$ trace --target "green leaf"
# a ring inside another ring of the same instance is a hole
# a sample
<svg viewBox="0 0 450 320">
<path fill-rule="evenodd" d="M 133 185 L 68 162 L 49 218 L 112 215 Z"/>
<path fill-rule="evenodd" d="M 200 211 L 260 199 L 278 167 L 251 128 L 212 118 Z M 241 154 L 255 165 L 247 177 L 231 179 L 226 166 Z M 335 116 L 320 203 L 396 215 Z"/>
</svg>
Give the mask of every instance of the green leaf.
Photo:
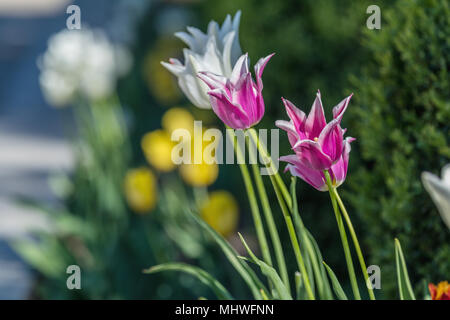
<svg viewBox="0 0 450 320">
<path fill-rule="evenodd" d="M 306 290 L 304 285 L 303 278 L 300 272 L 296 271 L 294 276 L 295 278 L 296 298 L 296 300 L 308 300 L 308 298 Z"/>
<path fill-rule="evenodd" d="M 331 268 L 324 262 L 323 263 L 327 271 L 332 283 L 333 289 L 336 295 L 339 300 L 348 300 L 348 299 L 339 282 L 335 274 Z"/>
<path fill-rule="evenodd" d="M 401 300 L 415 300 L 414 292 L 413 292 L 408 273 L 404 257 L 399 240 L 395 237 L 395 249 L 396 265 L 397 271 L 398 287 Z"/>
<path fill-rule="evenodd" d="M 325 292 L 322 292 L 321 298 L 324 299 L 333 299 L 333 295 L 332 295 L 330 283 L 327 276 L 327 272 L 323 264 L 321 264 L 317 267 L 320 269 L 320 273 L 315 273 L 317 277 L 321 277 L 323 284 Z M 314 250 L 317 261 L 323 261 L 323 258 L 319 247 L 316 241 L 310 232 L 305 227 L 306 235 L 307 233 L 307 238 L 312 246 Z"/>
<path fill-rule="evenodd" d="M 234 298 L 231 295 L 223 285 L 216 279 L 207 272 L 202 269 L 195 266 L 190 265 L 182 263 L 167 263 L 163 264 L 157 265 L 143 271 L 144 273 L 151 274 L 166 271 L 178 271 L 187 273 L 192 275 L 198 278 L 201 282 L 210 287 L 219 299 L 224 300 L 229 300 Z"/>
<path fill-rule="evenodd" d="M 275 269 L 256 257 L 249 247 L 240 233 L 239 232 L 239 236 L 246 250 L 250 256 L 254 263 L 255 263 L 259 266 L 262 273 L 269 278 L 272 282 L 280 298 L 284 300 L 293 300 L 289 292 L 278 274 Z"/>
<path fill-rule="evenodd" d="M 226 240 L 213 229 L 204 221 L 199 217 L 189 210 L 187 210 L 188 215 L 197 222 L 197 224 L 211 236 L 219 246 L 222 250 L 229 261 L 244 280 L 247 284 L 255 298 L 261 300 L 263 299 L 259 290 L 262 289 L 266 292 L 268 292 L 263 283 L 259 280 L 254 271 L 250 268 L 246 262 L 241 260 L 237 258 L 237 253 L 229 244 Z"/>
<path fill-rule="evenodd" d="M 318 290 L 319 296 L 322 299 L 332 299 L 330 284 L 326 275 L 326 272 L 322 264 L 320 263 L 323 259 L 319 248 L 314 238 L 307 228 L 304 226 L 298 210 L 298 205 L 296 197 L 296 178 L 292 176 L 290 188 L 293 206 L 292 211 L 293 218 L 298 237 L 301 241 L 300 245 L 305 259 L 310 282 L 314 288 L 314 283 Z M 313 271 L 311 273 L 311 266 Z"/>
<path fill-rule="evenodd" d="M 58 278 L 61 274 L 65 274 L 65 272 L 70 260 L 66 259 L 65 251 L 57 239 L 51 237 L 43 236 L 38 241 L 22 240 L 12 241 L 11 246 L 18 255 L 34 268 L 47 277 L 52 278 Z"/>
</svg>

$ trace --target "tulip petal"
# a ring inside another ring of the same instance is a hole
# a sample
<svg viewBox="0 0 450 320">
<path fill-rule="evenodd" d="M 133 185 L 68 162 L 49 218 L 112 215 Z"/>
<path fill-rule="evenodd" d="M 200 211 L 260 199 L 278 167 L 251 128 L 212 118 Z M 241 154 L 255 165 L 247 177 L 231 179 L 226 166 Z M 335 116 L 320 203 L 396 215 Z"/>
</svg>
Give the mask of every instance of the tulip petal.
<svg viewBox="0 0 450 320">
<path fill-rule="evenodd" d="M 306 118 L 306 117 L 305 113 L 296 107 L 293 103 L 286 99 L 285 100 L 282 96 L 282 101 L 286 109 L 286 111 L 289 117 L 293 123 L 295 129 L 301 140 L 302 139 L 306 139 L 307 137 L 304 133 L 304 129 Z"/>
<path fill-rule="evenodd" d="M 343 137 L 342 130 L 339 125 L 339 119 L 335 119 L 328 123 L 325 127 L 320 134 L 318 140 L 323 152 L 328 155 L 333 162 L 337 161 L 341 156 L 343 148 Z"/>
<path fill-rule="evenodd" d="M 296 143 L 293 148 L 302 164 L 310 168 L 317 170 L 325 170 L 330 168 L 332 164 L 332 161 L 328 155 L 322 152 L 320 145 L 317 142 L 309 140 L 301 140 Z"/>
<path fill-rule="evenodd" d="M 264 70 L 266 65 L 271 58 L 272 57 L 276 54 L 274 53 L 273 53 L 263 58 L 259 59 L 254 68 L 255 72 L 255 76 L 258 90 L 260 91 L 263 89 L 262 76 Z"/>
<path fill-rule="evenodd" d="M 299 139 L 299 137 L 295 129 L 294 124 L 290 121 L 281 120 L 277 120 L 275 123 L 276 126 L 281 129 L 286 131 L 288 136 L 289 141 L 292 147 L 293 146 L 297 143 L 297 142 Z"/>
<path fill-rule="evenodd" d="M 422 172 L 422 181 L 425 188 L 427 190 L 441 215 L 442 218 L 450 230 L 450 186 L 448 183 L 448 178 L 450 165 L 446 165 L 442 171 L 442 180 L 437 176 L 431 173 L 427 172 Z"/>
<path fill-rule="evenodd" d="M 225 87 L 226 81 L 226 77 L 212 73 L 213 72 L 206 72 L 202 71 L 197 74 L 198 79 L 199 78 L 212 90 L 217 88 L 221 88 Z"/>
<path fill-rule="evenodd" d="M 210 96 L 211 105 L 213 110 L 216 114 L 225 124 L 234 129 L 247 129 L 249 126 L 249 121 L 247 115 L 239 107 L 235 105 L 229 100 L 224 91 L 219 89 L 215 89 L 208 92 Z"/>
<path fill-rule="evenodd" d="M 239 28 L 240 22 L 241 12 L 239 9 L 235 15 L 233 19 L 232 25 L 232 29 L 236 34 L 234 38 L 234 39 L 231 51 L 231 58 L 230 60 L 233 67 L 237 61 L 242 53 L 242 50 L 239 43 Z"/>
<path fill-rule="evenodd" d="M 229 76 L 230 76 L 232 72 L 232 68 L 231 61 L 232 47 L 234 42 L 234 38 L 237 36 L 235 31 L 230 31 L 224 38 L 224 42 L 223 55 L 222 59 L 224 68 L 224 75 Z"/>
<path fill-rule="evenodd" d="M 208 39 L 203 59 L 202 69 L 196 71 L 207 71 L 212 72 L 218 74 L 224 74 L 225 70 L 223 70 L 222 60 L 221 59 L 221 55 L 218 50 L 215 36 Z"/>
<path fill-rule="evenodd" d="M 448 164 L 444 166 L 441 171 L 441 175 L 443 184 L 449 187 L 450 189 L 450 164 Z"/>
<path fill-rule="evenodd" d="M 225 36 L 226 33 L 230 32 L 230 31 L 232 28 L 232 23 L 230 14 L 227 14 L 227 15 L 224 22 L 223 22 L 219 35 L 221 38 Z"/>
<path fill-rule="evenodd" d="M 236 89 L 236 93 L 234 98 L 233 96 L 233 101 L 238 105 L 242 106 L 247 114 L 248 118 L 254 119 L 258 111 L 256 110 L 257 106 L 257 102 L 255 99 L 255 95 L 253 89 L 253 81 L 250 73 L 247 73 L 246 77 L 242 79 L 242 83 Z"/>
<path fill-rule="evenodd" d="M 310 112 L 306 120 L 305 125 L 305 130 L 307 133 L 309 139 L 313 140 L 316 138 L 318 138 L 321 132 L 326 125 L 326 121 L 322 104 L 321 99 L 320 91 L 318 91 Z"/>
<path fill-rule="evenodd" d="M 233 85 L 237 84 L 238 81 L 249 72 L 248 67 L 248 53 L 245 53 L 239 58 L 234 67 L 231 75 L 230 80 Z"/>
<path fill-rule="evenodd" d="M 327 191 L 327 186 L 324 177 L 323 173 L 321 171 L 312 169 L 305 166 L 301 164 L 298 160 L 296 155 L 289 155 L 287 156 L 283 156 L 278 160 L 290 163 L 286 166 L 286 170 L 289 170 L 292 175 L 300 178 L 315 188 L 320 191 Z"/>
<path fill-rule="evenodd" d="M 185 67 L 174 63 L 169 63 L 162 61 L 161 60 L 161 64 L 169 71 L 176 76 L 179 76 L 185 69 Z"/>
<path fill-rule="evenodd" d="M 330 173 L 334 177 L 336 185 L 337 186 L 339 186 L 345 181 L 347 173 L 348 168 L 349 156 L 351 149 L 350 143 L 355 140 L 355 139 L 351 137 L 347 137 L 344 142 L 344 145 L 342 155 L 338 161 L 330 168 Z"/>
<path fill-rule="evenodd" d="M 195 40 L 192 36 L 185 32 L 176 32 L 174 35 L 181 40 L 192 50 L 194 50 L 199 47 L 199 46 Z"/>
<path fill-rule="evenodd" d="M 347 108 L 350 101 L 353 95 L 353 92 L 351 95 L 344 99 L 337 105 L 333 108 L 333 118 L 335 119 L 340 118 L 338 119 L 342 119 L 342 117 Z"/>
</svg>

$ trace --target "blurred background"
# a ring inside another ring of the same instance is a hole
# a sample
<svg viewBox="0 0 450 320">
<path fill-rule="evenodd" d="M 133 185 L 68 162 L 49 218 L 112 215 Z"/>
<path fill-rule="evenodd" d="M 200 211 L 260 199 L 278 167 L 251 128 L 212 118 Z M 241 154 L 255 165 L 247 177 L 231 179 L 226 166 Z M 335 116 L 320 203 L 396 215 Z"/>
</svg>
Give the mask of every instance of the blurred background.
<svg viewBox="0 0 450 320">
<path fill-rule="evenodd" d="M 226 15 L 242 10 L 240 41 L 243 52 L 249 52 L 252 64 L 263 56 L 277 52 L 264 72 L 264 95 L 267 112 L 258 128 L 274 128 L 275 119 L 287 119 L 279 97 L 284 96 L 301 108 L 309 109 L 319 88 L 328 117 L 333 106 L 353 91 L 354 97 L 343 121 L 349 135 L 355 137 L 347 181 L 341 188 L 370 264 L 380 265 L 382 273 L 380 298 L 397 298 L 393 238 L 400 238 L 417 295 L 423 296 L 427 283 L 448 279 L 450 272 L 450 235 L 420 181 L 421 171 L 437 173 L 450 160 L 450 7 L 446 0 L 350 1 L 305 0 L 301 1 L 242 0 L 218 1 L 182 0 L 98 0 L 94 1 L 42 0 L 1 0 L 0 5 L 0 299 L 191 299 L 215 297 L 203 285 L 189 276 L 171 272 L 145 276 L 142 270 L 158 263 L 180 261 L 198 265 L 216 276 L 236 298 L 250 298 L 249 293 L 218 248 L 183 213 L 184 208 L 195 208 L 205 220 L 240 250 L 236 233 L 240 230 L 250 241 L 254 235 L 248 203 L 238 168 L 230 165 L 171 166 L 166 161 L 171 148 L 170 133 L 173 128 L 190 126 L 193 119 L 202 120 L 205 126 L 222 128 L 214 114 L 191 106 L 178 88 L 176 80 L 159 62 L 180 56 L 184 44 L 172 35 L 189 25 L 205 30 L 211 18 L 222 24 Z M 346 279 L 346 266 L 328 196 L 299 181 L 297 194 L 303 219 L 317 240 L 325 257 L 340 279 Z M 72 36 L 66 27 L 67 7 L 72 4 L 81 7 L 81 30 L 89 30 L 86 37 Z M 68 290 L 66 268 L 74 263 L 82 269 L 82 290 Z M 372 4 L 381 7 L 381 30 L 368 30 L 366 8 Z M 290 153 L 286 139 L 282 139 L 281 155 Z M 65 79 L 54 76 L 60 69 L 67 73 Z M 280 223 L 282 215 L 274 207 L 275 215 Z M 294 270 L 295 261 L 288 260 L 289 269 Z"/>
</svg>

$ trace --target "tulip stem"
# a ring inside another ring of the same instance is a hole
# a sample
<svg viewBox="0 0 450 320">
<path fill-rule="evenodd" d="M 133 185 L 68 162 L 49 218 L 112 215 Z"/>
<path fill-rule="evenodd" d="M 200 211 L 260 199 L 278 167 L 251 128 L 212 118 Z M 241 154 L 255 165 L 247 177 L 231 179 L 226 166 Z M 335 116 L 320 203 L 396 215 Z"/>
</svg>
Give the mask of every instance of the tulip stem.
<svg viewBox="0 0 450 320">
<path fill-rule="evenodd" d="M 289 192 L 284 182 L 279 174 L 278 170 L 274 169 L 272 159 L 267 150 L 265 146 L 260 142 L 257 134 L 254 128 L 250 128 L 248 131 L 257 147 L 259 152 L 266 161 L 265 165 L 271 174 L 269 175 L 273 184 L 277 184 L 286 203 L 289 210 L 292 210 L 292 200 Z"/>
<path fill-rule="evenodd" d="M 250 135 L 263 157 L 270 160 L 266 165 L 270 172 L 276 174 L 269 174 L 270 179 L 274 189 L 288 229 L 289 234 L 296 258 L 298 267 L 304 277 L 305 285 L 309 299 L 311 300 L 315 300 L 303 258 L 299 245 L 299 243 L 292 220 L 290 213 L 292 209 L 292 199 L 284 183 L 278 173 L 273 170 L 271 158 L 264 146 L 260 142 L 254 129 L 249 129 Z M 258 171 L 254 174 L 260 175 Z M 258 166 L 255 165 L 257 171 Z"/>
<path fill-rule="evenodd" d="M 251 210 L 256 231 L 257 235 L 264 261 L 270 266 L 272 266 L 272 261 L 268 244 L 265 234 L 263 225 L 255 193 L 247 166 L 243 160 L 243 156 L 242 151 L 236 143 L 233 143 L 235 147 L 235 150 L 241 172 L 249 200 Z M 235 142 L 235 135 L 233 130 L 226 130 L 233 142 Z"/>
<path fill-rule="evenodd" d="M 336 188 L 333 188 L 333 192 L 336 198 L 343 215 L 346 222 L 354 244 L 357 254 L 361 267 L 368 290 L 369 295 L 371 300 L 375 300 L 375 296 L 371 284 L 368 280 L 369 280 L 366 264 L 360 247 L 358 239 L 355 232 L 351 221 L 347 211 L 338 193 Z"/>
<path fill-rule="evenodd" d="M 346 232 L 343 223 L 341 214 L 337 205 L 336 197 L 329 172 L 325 169 L 324 173 L 330 196 L 338 227 L 343 247 L 346 261 L 350 279 L 352 289 L 355 299 L 361 300 L 361 298 L 357 282 L 353 264 L 350 249 L 347 238 Z"/>
<path fill-rule="evenodd" d="M 274 189 L 279 203 L 285 220 L 291 241 L 294 251 L 298 267 L 303 277 L 305 284 L 305 288 L 307 292 L 308 296 L 310 300 L 315 300 L 315 299 L 309 279 L 308 275 L 303 258 L 299 245 L 299 243 L 291 217 L 288 209 L 283 199 L 282 193 L 277 184 L 274 184 Z"/>
<path fill-rule="evenodd" d="M 282 247 L 278 232 L 277 230 L 268 198 L 261 176 L 259 172 L 259 168 L 257 164 L 252 164 L 253 174 L 255 178 L 256 184 L 264 214 L 272 241 L 277 262 L 279 269 L 281 277 L 286 287 L 289 291 L 290 289 L 289 279 Z"/>
</svg>

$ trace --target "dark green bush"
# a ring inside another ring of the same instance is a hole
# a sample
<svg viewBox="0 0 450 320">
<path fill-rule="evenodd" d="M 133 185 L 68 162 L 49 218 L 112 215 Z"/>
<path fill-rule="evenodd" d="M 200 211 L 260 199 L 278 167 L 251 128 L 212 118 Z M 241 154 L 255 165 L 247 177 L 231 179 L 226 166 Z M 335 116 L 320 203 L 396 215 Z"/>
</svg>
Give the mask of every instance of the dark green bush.
<svg viewBox="0 0 450 320">
<path fill-rule="evenodd" d="M 354 77 L 355 108 L 348 109 L 352 115 L 351 134 L 359 139 L 354 144 L 353 156 L 358 153 L 361 158 L 359 165 L 353 161 L 350 173 L 350 181 L 353 191 L 349 197 L 367 228 L 364 239 L 370 248 L 371 257 L 370 262 L 381 266 L 382 276 L 382 288 L 388 297 L 397 297 L 395 271 L 394 245 L 393 238 L 398 236 L 403 246 L 411 277 L 421 298 L 424 279 L 435 282 L 448 279 L 450 268 L 450 234 L 421 183 L 420 174 L 425 170 L 437 173 L 450 158 L 450 74 L 450 15 L 449 2 L 445 0 L 417 0 L 413 1 L 399 1 L 390 9 L 381 8 L 383 21 L 381 30 L 367 31 L 364 45 L 369 49 L 370 55 L 361 77 Z"/>
</svg>

